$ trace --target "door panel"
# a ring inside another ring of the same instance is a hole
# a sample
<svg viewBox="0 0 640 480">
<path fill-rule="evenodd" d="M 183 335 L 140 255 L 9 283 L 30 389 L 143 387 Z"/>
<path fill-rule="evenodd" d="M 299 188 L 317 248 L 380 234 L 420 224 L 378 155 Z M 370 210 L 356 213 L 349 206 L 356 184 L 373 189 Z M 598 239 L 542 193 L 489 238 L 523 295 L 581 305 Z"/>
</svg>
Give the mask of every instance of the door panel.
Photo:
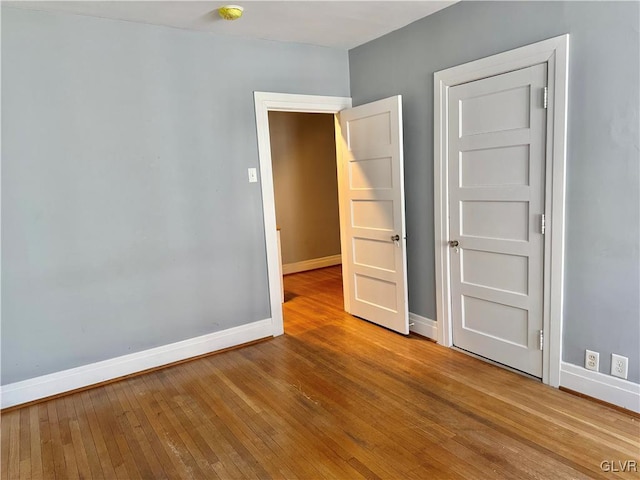
<svg viewBox="0 0 640 480">
<path fill-rule="evenodd" d="M 397 310 L 397 304 L 396 300 L 397 289 L 395 283 L 382 280 L 382 279 L 360 274 L 355 274 L 355 297 L 358 301 L 367 303 L 371 306 L 388 310 L 395 313 Z"/>
<path fill-rule="evenodd" d="M 542 353 L 539 347 L 539 333 L 542 328 L 543 262 L 543 237 L 540 230 L 541 215 L 544 211 L 544 155 L 546 116 L 541 93 L 547 78 L 546 65 L 539 65 L 453 87 L 449 91 L 448 115 L 449 183 L 450 239 L 459 241 L 458 248 L 450 248 L 453 330 L 453 342 L 456 346 L 538 377 L 542 376 Z"/>
<path fill-rule="evenodd" d="M 404 334 L 409 334 L 406 280 L 406 264 L 401 107 L 401 97 L 397 96 L 340 112 L 340 126 L 342 137 L 342 146 L 340 201 L 347 218 L 343 222 L 342 233 L 346 238 L 347 251 L 343 253 L 344 272 L 348 277 L 346 281 L 349 313 Z"/>
<path fill-rule="evenodd" d="M 529 107 L 530 89 L 527 85 L 519 87 L 502 89 L 501 91 L 494 91 L 490 89 L 477 88 L 473 96 L 460 99 L 459 105 L 461 122 L 460 126 L 461 134 L 465 136 L 523 128 L 529 128 Z"/>
<path fill-rule="evenodd" d="M 376 113 L 372 111 L 370 115 L 359 118 L 353 117 L 347 122 L 347 142 L 348 148 L 352 151 L 374 148 L 379 146 L 388 147 L 392 145 L 393 129 L 391 114 L 390 110 Z M 347 112 L 343 110 L 342 114 Z"/>
<path fill-rule="evenodd" d="M 471 201 L 465 200 L 460 202 L 460 232 L 462 236 L 472 236 L 499 239 L 527 241 L 528 237 L 528 202 L 492 201 Z"/>
<path fill-rule="evenodd" d="M 470 284 L 480 285 L 524 295 L 528 293 L 528 257 L 524 256 L 466 249 L 460 251 L 462 273 L 462 282 Z"/>
<path fill-rule="evenodd" d="M 473 331 L 485 336 L 492 336 L 499 341 L 512 343 L 517 346 L 527 348 L 527 338 L 528 314 L 526 309 L 519 308 L 470 296 L 463 296 L 463 305 L 465 313 L 464 318 L 464 327 L 469 330 Z M 492 318 L 491 322 L 487 322 L 485 318 Z"/>
<path fill-rule="evenodd" d="M 378 190 L 385 189 L 393 189 L 392 161 L 391 157 L 380 158 L 361 160 L 355 160 L 349 163 L 349 177 L 351 189 L 363 189 L 361 190 L 374 189 Z"/>
<path fill-rule="evenodd" d="M 394 272 L 396 271 L 396 255 L 394 242 L 384 241 L 362 238 L 353 238 L 353 258 L 354 264 Z"/>
<path fill-rule="evenodd" d="M 460 161 L 460 187 L 484 186 L 529 185 L 529 149 L 527 145 L 509 146 L 511 147 L 490 148 L 461 152 Z"/>
<path fill-rule="evenodd" d="M 352 215 L 352 226 L 367 229 L 383 230 L 389 232 L 394 231 L 394 212 L 392 200 L 380 200 L 364 199 L 360 200 L 352 199 L 351 205 Z"/>
</svg>

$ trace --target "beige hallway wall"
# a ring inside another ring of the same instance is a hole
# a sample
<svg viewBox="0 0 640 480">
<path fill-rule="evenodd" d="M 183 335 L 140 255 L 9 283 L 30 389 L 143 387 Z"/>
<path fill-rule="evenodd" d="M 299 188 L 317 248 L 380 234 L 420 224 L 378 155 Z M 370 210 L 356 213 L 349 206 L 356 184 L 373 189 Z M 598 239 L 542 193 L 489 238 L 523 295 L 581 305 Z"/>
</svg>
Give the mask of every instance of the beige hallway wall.
<svg viewBox="0 0 640 480">
<path fill-rule="evenodd" d="M 282 259 L 284 265 L 336 255 L 340 253 L 340 242 L 334 122 L 333 114 L 277 112 L 269 112 L 269 122 L 275 194 L 276 213 L 277 223 L 281 229 Z"/>
</svg>

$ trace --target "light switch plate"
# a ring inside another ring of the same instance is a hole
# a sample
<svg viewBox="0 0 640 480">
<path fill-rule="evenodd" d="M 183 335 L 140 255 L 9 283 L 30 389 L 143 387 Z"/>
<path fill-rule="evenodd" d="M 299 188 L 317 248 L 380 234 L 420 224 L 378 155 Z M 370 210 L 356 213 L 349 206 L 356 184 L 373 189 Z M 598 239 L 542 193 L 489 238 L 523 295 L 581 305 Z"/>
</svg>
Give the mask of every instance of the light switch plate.
<svg viewBox="0 0 640 480">
<path fill-rule="evenodd" d="M 248 168 L 248 172 L 249 182 L 252 183 L 256 183 L 257 181 L 257 169 L 255 168 Z"/>
</svg>

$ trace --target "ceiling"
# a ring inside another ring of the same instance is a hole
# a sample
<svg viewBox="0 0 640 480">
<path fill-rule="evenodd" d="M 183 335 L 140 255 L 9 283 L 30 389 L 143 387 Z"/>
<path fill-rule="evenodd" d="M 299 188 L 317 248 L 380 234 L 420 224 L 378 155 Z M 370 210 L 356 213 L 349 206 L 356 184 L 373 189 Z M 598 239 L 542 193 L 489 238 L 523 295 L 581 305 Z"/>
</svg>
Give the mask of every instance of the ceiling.
<svg viewBox="0 0 640 480">
<path fill-rule="evenodd" d="M 224 0 L 218 2 L 204 1 L 45 1 L 36 2 L 26 1 L 2 2 L 6 6 L 46 11 L 67 13 L 173 27 L 184 29 L 210 32 L 218 34 L 318 45 L 337 48 L 350 49 L 395 30 L 457 2 L 455 1 L 300 1 L 253 1 L 229 0 L 245 8 L 244 16 L 238 21 L 224 21 L 218 17 L 217 8 L 225 4 Z"/>
</svg>

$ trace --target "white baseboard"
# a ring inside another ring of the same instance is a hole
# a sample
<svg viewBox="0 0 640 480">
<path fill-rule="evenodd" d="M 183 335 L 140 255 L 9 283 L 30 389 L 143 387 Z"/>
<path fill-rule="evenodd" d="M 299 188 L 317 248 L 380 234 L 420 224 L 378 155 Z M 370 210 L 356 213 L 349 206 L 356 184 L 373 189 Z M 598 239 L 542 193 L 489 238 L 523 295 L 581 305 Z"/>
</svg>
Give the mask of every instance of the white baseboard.
<svg viewBox="0 0 640 480">
<path fill-rule="evenodd" d="M 409 313 L 409 320 L 410 324 L 413 323 L 410 327 L 410 331 L 426 337 L 431 339 L 437 342 L 437 330 L 438 326 L 436 321 L 427 318 L 413 313 Z"/>
<path fill-rule="evenodd" d="M 6 408 L 106 381 L 215 351 L 272 336 L 273 328 L 271 318 L 189 339 L 114 358 L 5 385 L 0 387 L 0 407 Z"/>
<path fill-rule="evenodd" d="M 564 362 L 561 362 L 560 386 L 598 399 L 624 408 L 635 412 L 640 413 L 640 385 L 626 380 L 601 373 L 588 370 L 582 367 Z"/>
<path fill-rule="evenodd" d="M 282 264 L 282 271 L 283 275 L 295 273 L 321 268 L 342 264 L 342 259 L 341 254 L 335 255 L 286 264 Z"/>
</svg>

